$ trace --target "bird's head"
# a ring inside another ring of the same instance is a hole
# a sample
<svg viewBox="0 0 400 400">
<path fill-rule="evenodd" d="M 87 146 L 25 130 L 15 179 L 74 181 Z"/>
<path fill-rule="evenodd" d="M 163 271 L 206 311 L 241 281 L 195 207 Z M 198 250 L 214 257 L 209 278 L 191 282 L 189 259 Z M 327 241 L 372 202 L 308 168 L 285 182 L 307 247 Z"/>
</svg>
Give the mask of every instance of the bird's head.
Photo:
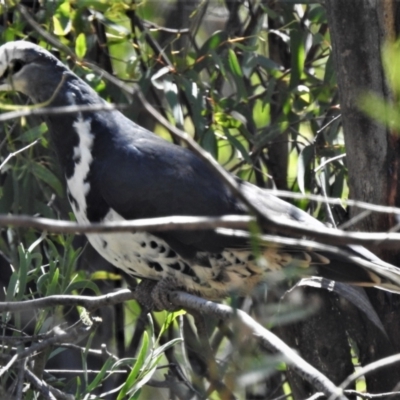
<svg viewBox="0 0 400 400">
<path fill-rule="evenodd" d="M 0 46 L 0 91 L 17 91 L 26 95 L 37 101 L 44 101 L 50 98 L 61 81 L 63 75 L 68 69 L 55 57 L 51 53 L 39 46 L 25 41 L 13 41 Z"/>
</svg>

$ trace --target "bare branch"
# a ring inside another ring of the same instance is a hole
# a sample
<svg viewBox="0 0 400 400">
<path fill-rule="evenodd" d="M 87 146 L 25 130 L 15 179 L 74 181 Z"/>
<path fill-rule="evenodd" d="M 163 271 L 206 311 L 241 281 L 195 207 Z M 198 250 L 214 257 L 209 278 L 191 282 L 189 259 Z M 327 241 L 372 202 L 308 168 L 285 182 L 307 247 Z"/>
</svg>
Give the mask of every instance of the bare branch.
<svg viewBox="0 0 400 400">
<path fill-rule="evenodd" d="M 340 387 L 344 389 L 350 385 L 354 381 L 363 376 L 380 368 L 400 362 L 400 354 L 394 354 L 396 355 L 389 356 L 371 363 L 358 369 L 352 374 L 344 381 L 341 383 Z M 334 397 L 331 397 L 327 400 L 334 400 Z"/>
<path fill-rule="evenodd" d="M 82 225 L 71 221 L 55 220 L 44 218 L 39 218 L 23 215 L 18 216 L 10 215 L 0 215 L 0 226 L 7 226 L 19 228 L 32 228 L 53 233 L 75 234 L 94 233 L 108 233 L 142 231 L 163 232 L 173 230 L 182 230 L 186 231 L 215 229 L 219 228 L 247 230 L 250 223 L 255 221 L 253 217 L 240 215 L 228 215 L 220 217 L 209 217 L 175 216 L 113 222 L 97 223 Z M 262 227 L 272 233 L 311 237 L 316 240 L 338 246 L 352 244 L 358 244 L 390 249 L 398 248 L 400 240 L 400 233 L 392 232 L 347 232 L 322 226 L 305 225 L 295 221 L 289 221 L 270 216 L 270 221 L 262 223 Z M 266 241 L 275 241 L 272 236 L 265 236 Z M 309 240 L 305 246 L 316 247 Z M 226 231 L 225 234 L 234 234 Z M 335 247 L 335 252 L 340 248 Z M 293 244 L 300 244 L 299 241 Z"/>
<path fill-rule="evenodd" d="M 54 107 L 30 108 L 25 107 L 21 107 L 21 109 L 15 111 L 11 111 L 0 115 L 0 122 L 4 122 L 13 119 L 29 116 L 40 116 L 53 115 L 74 114 L 82 112 L 106 111 L 119 110 L 128 108 L 132 105 L 128 104 L 120 104 L 102 103 L 97 104 L 85 105 L 77 105 Z"/>
<path fill-rule="evenodd" d="M 49 400 L 57 400 L 57 399 L 51 392 L 48 386 L 44 381 L 40 379 L 35 375 L 27 368 L 26 367 L 25 374 L 26 378 L 32 383 L 41 394 L 42 395 L 44 399 Z"/>
<path fill-rule="evenodd" d="M 170 294 L 169 298 L 172 303 L 189 309 L 194 309 L 207 315 L 211 315 L 223 320 L 236 321 L 241 325 L 247 328 L 255 339 L 259 341 L 264 346 L 272 351 L 281 353 L 285 359 L 284 361 L 292 367 L 302 378 L 307 380 L 312 386 L 326 395 L 339 400 L 343 400 L 347 399 L 342 390 L 336 386 L 324 375 L 304 360 L 294 351 L 275 335 L 258 323 L 242 310 L 232 308 L 226 305 L 219 304 L 179 291 L 175 291 Z"/>
<path fill-rule="evenodd" d="M 42 308 L 58 306 L 58 305 L 65 306 L 81 306 L 90 311 L 94 310 L 101 307 L 108 306 L 135 299 L 135 294 L 127 288 L 113 293 L 95 297 L 91 296 L 61 295 L 55 295 L 31 300 L 11 302 L 0 302 L 0 312 L 16 312 Z"/>
<path fill-rule="evenodd" d="M 243 229 L 247 229 L 250 222 L 255 220 L 248 216 L 240 216 L 204 217 L 181 216 L 171 217 L 165 217 L 137 220 L 131 220 L 115 222 L 96 223 L 84 225 L 71 221 L 55 220 L 44 218 L 38 218 L 25 215 L 16 216 L 12 215 L 0 215 L 0 226 L 12 226 L 18 228 L 32 228 L 53 233 L 75 234 L 94 233 L 133 232 L 131 231 L 148 231 L 159 232 L 173 230 L 190 230 L 224 228 Z"/>
<path fill-rule="evenodd" d="M 363 399 L 384 399 L 400 395 L 400 392 L 396 391 L 397 392 L 390 392 L 374 394 L 370 393 L 365 393 L 354 390 L 346 390 L 345 393 L 350 395 L 351 396 L 357 396 Z"/>
<path fill-rule="evenodd" d="M 90 325 L 81 325 L 75 328 L 65 331 L 56 326 L 49 334 L 47 338 L 37 343 L 32 344 L 31 346 L 17 353 L 16 361 L 24 358 L 29 357 L 47 348 L 56 344 L 60 344 L 64 342 L 75 342 L 81 340 L 94 330 L 95 326 L 97 326 L 97 322 Z M 9 356 L 4 355 L 0 355 L 0 358 L 5 359 L 10 359 Z M 27 304 L 30 301 L 26 301 Z"/>
<path fill-rule="evenodd" d="M 44 399 L 49 400 L 58 400 L 56 399 L 65 400 L 74 400 L 74 396 L 70 394 L 63 393 L 63 392 L 47 384 L 47 383 L 40 379 L 27 368 L 26 367 L 25 372 L 26 378 L 31 382 L 42 395 Z"/>
<path fill-rule="evenodd" d="M 385 213 L 400 215 L 400 208 L 396 207 L 380 205 L 365 202 L 356 200 L 335 198 L 327 197 L 319 195 L 308 194 L 296 193 L 288 191 L 279 190 L 263 189 L 271 194 L 281 198 L 289 198 L 302 200 L 306 199 L 328 204 L 337 205 L 345 205 L 352 206 L 367 210 L 374 212 Z"/>
</svg>

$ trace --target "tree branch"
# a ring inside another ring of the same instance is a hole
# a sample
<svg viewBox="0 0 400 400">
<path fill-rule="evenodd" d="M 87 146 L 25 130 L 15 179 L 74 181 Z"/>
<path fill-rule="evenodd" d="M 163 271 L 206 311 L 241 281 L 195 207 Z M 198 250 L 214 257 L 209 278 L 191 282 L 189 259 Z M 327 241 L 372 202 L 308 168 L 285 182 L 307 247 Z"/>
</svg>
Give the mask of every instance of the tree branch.
<svg viewBox="0 0 400 400">
<path fill-rule="evenodd" d="M 49 307 L 59 306 L 81 306 L 89 311 L 93 311 L 101 307 L 118 304 L 126 301 L 135 299 L 135 293 L 126 288 L 117 292 L 115 292 L 95 297 L 91 296 L 67 295 L 54 295 L 43 298 L 23 301 L 9 302 L 0 302 L 0 312 L 17 312 Z"/>
<path fill-rule="evenodd" d="M 100 223 L 96 223 L 84 225 L 69 221 L 33 217 L 25 215 L 0 215 L 0 226 L 6 226 L 20 228 L 32 228 L 53 233 L 75 234 L 98 233 L 108 233 L 142 231 L 161 232 L 176 230 L 190 231 L 195 230 L 205 230 L 221 228 L 247 230 L 251 222 L 255 222 L 255 219 L 249 216 L 237 215 L 228 215 L 220 217 L 208 217 L 176 216 Z M 305 225 L 295 221 L 284 221 L 276 217 L 270 217 L 270 221 L 263 223 L 262 227 L 273 233 L 284 234 L 291 236 L 305 236 L 310 237 L 321 242 L 334 244 L 338 246 L 352 244 L 357 244 L 369 246 L 376 246 L 389 249 L 398 248 L 400 240 L 400 233 L 392 232 L 348 232 L 321 226 Z M 265 236 L 266 241 L 276 241 L 272 236 Z M 314 246 L 314 242 L 308 241 L 306 246 Z M 224 234 L 230 234 L 226 230 Z M 339 248 L 335 247 L 335 253 Z"/>
<path fill-rule="evenodd" d="M 194 309 L 207 315 L 212 315 L 217 318 L 227 321 L 236 321 L 241 325 L 247 328 L 253 337 L 264 346 L 270 350 L 281 353 L 285 359 L 284 361 L 292 367 L 299 375 L 310 383 L 314 387 L 328 396 L 336 396 L 334 398 L 338 400 L 343 400 L 347 399 L 342 390 L 336 386 L 325 376 L 309 364 L 274 334 L 263 327 L 242 310 L 232 308 L 228 306 L 208 301 L 184 292 L 174 291 L 169 296 L 171 302 L 176 305 L 190 309 Z"/>
</svg>

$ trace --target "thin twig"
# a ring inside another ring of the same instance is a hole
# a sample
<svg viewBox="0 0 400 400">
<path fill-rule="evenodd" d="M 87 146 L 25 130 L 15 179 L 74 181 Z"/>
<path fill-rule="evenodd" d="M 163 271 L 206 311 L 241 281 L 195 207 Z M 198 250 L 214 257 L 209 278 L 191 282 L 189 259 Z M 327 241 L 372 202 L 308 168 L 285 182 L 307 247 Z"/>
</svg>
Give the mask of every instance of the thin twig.
<svg viewBox="0 0 400 400">
<path fill-rule="evenodd" d="M 35 145 L 38 141 L 39 140 L 35 140 L 35 141 L 29 144 L 21 149 L 18 150 L 12 153 L 10 153 L 0 165 L 0 171 L 9 160 L 13 157 L 22 152 Z M 1 115 L 0 117 L 1 119 Z"/>
<path fill-rule="evenodd" d="M 25 374 L 26 378 L 30 381 L 41 394 L 45 400 L 57 400 L 57 399 L 52 393 L 50 390 L 48 385 L 42 380 L 41 380 L 35 375 L 27 368 L 25 370 Z"/>
<path fill-rule="evenodd" d="M 277 197 L 283 198 L 287 198 L 303 200 L 305 199 L 319 202 L 323 202 L 335 205 L 346 205 L 381 213 L 395 214 L 400 215 L 400 208 L 396 207 L 380 205 L 365 202 L 356 200 L 346 199 L 333 198 L 329 197 L 325 198 L 324 196 L 319 195 L 296 193 L 288 191 L 279 190 L 263 189 L 264 191 L 269 193 Z"/>
<path fill-rule="evenodd" d="M 0 115 L 0 122 L 4 122 L 12 119 L 24 117 L 29 116 L 38 116 L 57 115 L 74 114 L 84 112 L 107 111 L 120 110 L 129 108 L 132 105 L 128 104 L 121 104 L 101 103 L 97 103 L 99 104 L 81 105 L 62 106 L 56 107 L 45 107 L 32 109 L 32 108 L 21 107 L 21 109 L 15 111 L 11 111 Z"/>
<path fill-rule="evenodd" d="M 376 361 L 369 364 L 360 368 L 349 376 L 341 383 L 340 387 L 343 389 L 347 388 L 350 384 L 359 378 L 369 373 L 386 366 L 394 364 L 400 362 L 400 354 L 394 354 L 396 355 L 389 356 Z M 332 396 L 327 400 L 335 400 L 337 397 Z"/>
<path fill-rule="evenodd" d="M 91 311 L 101 307 L 118 304 L 119 303 L 135 299 L 135 294 L 128 289 L 119 290 L 119 291 L 96 297 L 90 296 L 68 295 L 55 295 L 31 300 L 10 302 L 0 302 L 0 312 L 16 312 L 42 308 L 58 306 L 58 305 L 67 306 L 81 306 Z M 61 342 L 63 341 L 60 335 L 53 340 Z"/>
<path fill-rule="evenodd" d="M 40 379 L 26 367 L 25 372 L 26 378 L 31 382 L 42 395 L 45 399 L 52 400 L 73 400 L 76 398 L 71 394 L 67 394 L 56 388 L 48 384 L 44 381 Z"/>
<path fill-rule="evenodd" d="M 75 342 L 81 340 L 93 331 L 97 325 L 97 322 L 96 322 L 91 325 L 85 325 L 81 324 L 77 327 L 69 330 L 70 331 L 64 331 L 57 327 L 50 333 L 48 338 L 37 343 L 32 344 L 31 346 L 17 353 L 17 360 L 23 359 L 50 347 L 56 344 L 60 344 L 64 342 Z M 20 307 L 23 306 L 23 303 L 29 303 L 37 300 L 29 300 L 25 302 L 18 302 Z M 8 360 L 11 358 L 5 355 L 0 355 L 0 358 Z M 7 303 L 0 303 L 0 307 L 1 306 Z M 28 309 L 30 309 L 30 304 L 28 304 Z M 40 304 L 39 306 L 35 308 L 41 308 Z"/>
</svg>

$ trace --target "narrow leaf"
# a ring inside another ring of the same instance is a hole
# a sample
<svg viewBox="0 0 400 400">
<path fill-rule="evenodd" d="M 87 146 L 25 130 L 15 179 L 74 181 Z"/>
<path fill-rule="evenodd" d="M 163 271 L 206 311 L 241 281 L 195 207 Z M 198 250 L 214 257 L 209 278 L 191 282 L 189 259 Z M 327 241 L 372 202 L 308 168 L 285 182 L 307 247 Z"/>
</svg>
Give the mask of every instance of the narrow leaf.
<svg viewBox="0 0 400 400">
<path fill-rule="evenodd" d="M 75 46 L 75 52 L 78 58 L 83 59 L 86 54 L 87 50 L 86 37 L 84 33 L 80 33 L 76 39 Z"/>
</svg>

